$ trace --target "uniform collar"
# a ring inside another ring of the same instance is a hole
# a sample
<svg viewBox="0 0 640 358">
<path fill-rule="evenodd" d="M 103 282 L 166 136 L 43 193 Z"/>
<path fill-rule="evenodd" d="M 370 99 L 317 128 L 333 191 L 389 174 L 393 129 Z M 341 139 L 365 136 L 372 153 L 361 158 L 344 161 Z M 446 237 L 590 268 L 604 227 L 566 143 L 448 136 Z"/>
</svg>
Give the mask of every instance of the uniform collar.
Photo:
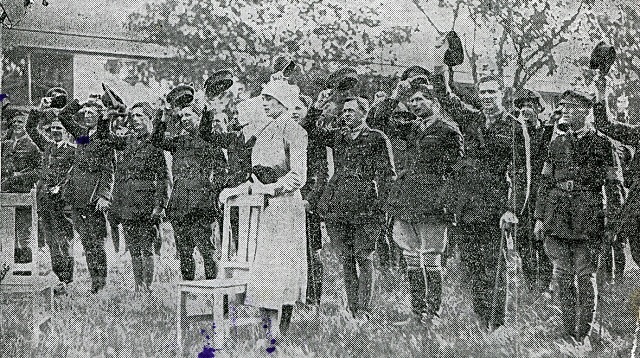
<svg viewBox="0 0 640 358">
<path fill-rule="evenodd" d="M 357 127 L 352 129 L 348 132 L 348 134 L 352 140 L 354 140 L 358 138 L 361 134 L 365 134 L 364 135 L 368 134 L 369 127 L 367 126 L 366 122 L 363 121 L 363 123 Z"/>
</svg>

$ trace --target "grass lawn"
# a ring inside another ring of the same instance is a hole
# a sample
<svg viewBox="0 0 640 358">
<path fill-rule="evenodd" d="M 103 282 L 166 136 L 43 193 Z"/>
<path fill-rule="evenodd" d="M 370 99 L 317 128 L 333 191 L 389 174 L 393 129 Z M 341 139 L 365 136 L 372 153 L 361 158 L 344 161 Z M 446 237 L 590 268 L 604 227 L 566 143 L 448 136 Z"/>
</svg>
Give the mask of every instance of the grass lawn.
<svg viewBox="0 0 640 358">
<path fill-rule="evenodd" d="M 409 310 L 408 285 L 400 274 L 387 274 L 377 288 L 372 321 L 362 325 L 347 318 L 343 307 L 341 272 L 336 256 L 325 252 L 325 281 L 323 303 L 316 313 L 300 307 L 295 309 L 292 325 L 286 340 L 277 343 L 275 353 L 266 352 L 265 331 L 258 325 L 238 329 L 224 351 L 230 357 L 541 357 L 630 357 L 636 321 L 631 305 L 631 297 L 640 285 L 640 270 L 633 264 L 628 265 L 625 284 L 605 288 L 602 293 L 603 334 L 592 336 L 592 352 L 587 352 L 558 338 L 561 331 L 559 311 L 552 298 L 543 298 L 527 292 L 520 292 L 520 308 L 517 319 L 495 332 L 488 333 L 479 328 L 471 307 L 471 301 L 465 289 L 466 277 L 461 277 L 459 261 L 454 258 L 448 261 L 443 298 L 443 314 L 438 326 L 412 325 L 397 327 L 390 324 L 407 317 Z M 175 321 L 177 292 L 175 284 L 179 278 L 179 267 L 169 230 L 166 242 L 156 264 L 157 280 L 150 295 L 135 296 L 129 255 L 118 256 L 108 241 L 109 275 L 108 288 L 96 295 L 89 295 L 89 278 L 80 244 L 76 246 L 76 279 L 68 295 L 55 298 L 55 312 L 47 333 L 41 338 L 35 357 L 175 357 Z M 24 325 L 30 318 L 25 302 L 3 298 L 3 328 L 0 343 L 0 356 L 5 357 L 29 356 L 29 336 Z M 189 323 L 185 344 L 188 357 L 198 357 L 207 342 L 205 335 L 211 333 L 211 320 Z M 206 310 L 207 301 L 189 303 L 192 310 Z M 249 307 L 238 307 L 239 315 L 256 315 L 255 310 Z M 203 278 L 202 266 L 196 274 Z"/>
</svg>

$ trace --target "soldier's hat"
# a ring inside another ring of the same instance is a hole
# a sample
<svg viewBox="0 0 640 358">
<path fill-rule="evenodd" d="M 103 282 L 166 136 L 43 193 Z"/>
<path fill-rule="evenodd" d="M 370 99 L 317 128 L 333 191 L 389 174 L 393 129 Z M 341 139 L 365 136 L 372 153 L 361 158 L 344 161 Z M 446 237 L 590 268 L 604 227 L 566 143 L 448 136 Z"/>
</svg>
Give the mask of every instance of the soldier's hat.
<svg viewBox="0 0 640 358">
<path fill-rule="evenodd" d="M 105 83 L 102 83 L 102 87 L 104 91 L 104 93 L 101 98 L 102 104 L 107 108 L 111 109 L 115 109 L 119 111 L 125 111 L 126 107 L 123 100 Z"/>
<path fill-rule="evenodd" d="M 409 79 L 413 90 L 424 90 L 429 88 L 430 84 L 429 77 L 430 79 L 431 74 L 428 70 L 423 67 L 415 65 L 416 66 L 411 66 L 404 71 L 401 77 L 402 81 Z"/>
<path fill-rule="evenodd" d="M 2 119 L 9 125 L 13 124 L 15 118 L 21 115 L 28 115 L 31 108 L 27 106 L 21 106 L 9 105 L 3 109 L 2 114 Z"/>
<path fill-rule="evenodd" d="M 463 63 L 464 59 L 463 47 L 461 40 L 456 32 L 452 30 L 446 36 L 446 41 L 448 41 L 448 48 L 445 52 L 444 57 L 444 62 L 447 66 L 451 67 L 459 65 Z"/>
<path fill-rule="evenodd" d="M 194 98 L 195 91 L 193 87 L 189 85 L 184 84 L 180 84 L 175 87 L 168 93 L 165 100 L 175 108 L 183 108 L 189 106 L 193 102 Z"/>
<path fill-rule="evenodd" d="M 285 77 L 290 77 L 294 71 L 296 67 L 296 62 L 289 58 L 285 56 L 280 56 L 275 59 L 273 67 L 273 73 L 282 72 Z"/>
<path fill-rule="evenodd" d="M 577 104 L 584 105 L 588 107 L 592 106 L 594 104 L 595 96 L 589 93 L 575 90 L 567 90 L 561 95 L 559 105 L 572 104 Z"/>
<path fill-rule="evenodd" d="M 205 95 L 210 98 L 215 97 L 227 90 L 233 85 L 233 72 L 229 69 L 224 69 L 216 72 L 211 75 L 204 83 Z"/>
<path fill-rule="evenodd" d="M 525 102 L 532 102 L 537 104 L 540 108 L 540 112 L 544 112 L 545 108 L 545 103 L 541 96 L 538 92 L 523 88 L 515 92 L 514 99 L 514 106 L 520 110 Z"/>
<path fill-rule="evenodd" d="M 65 107 L 67 103 L 68 97 L 68 93 L 64 88 L 60 87 L 53 87 L 46 92 L 45 97 L 52 97 L 50 108 L 56 108 L 61 109 Z"/>
<path fill-rule="evenodd" d="M 357 84 L 358 80 L 357 72 L 355 68 L 349 67 L 345 67 L 339 69 L 333 73 L 329 75 L 326 81 L 325 88 L 329 89 L 333 89 L 341 91 L 345 91 L 351 89 Z"/>
<path fill-rule="evenodd" d="M 605 74 L 608 73 L 616 58 L 616 51 L 614 47 L 606 43 L 605 41 L 602 41 L 596 45 L 592 52 L 589 65 L 590 69 L 599 69 L 601 73 Z"/>
</svg>

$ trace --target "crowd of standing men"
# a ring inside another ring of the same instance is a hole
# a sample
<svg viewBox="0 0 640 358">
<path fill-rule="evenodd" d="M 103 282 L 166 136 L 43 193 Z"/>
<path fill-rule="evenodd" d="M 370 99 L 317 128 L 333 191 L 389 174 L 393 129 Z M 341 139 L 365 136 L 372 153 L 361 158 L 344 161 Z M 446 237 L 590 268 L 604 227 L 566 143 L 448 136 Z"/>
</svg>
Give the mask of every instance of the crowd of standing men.
<svg viewBox="0 0 640 358">
<path fill-rule="evenodd" d="M 260 96 L 239 101 L 228 92 L 234 76 L 230 70 L 217 71 L 205 82 L 205 106 L 194 104 L 194 87 L 179 84 L 166 97 L 161 109 L 142 101 L 127 108 L 115 92 L 103 85 L 104 95 L 90 97 L 85 103 L 68 99 L 64 88 L 51 88 L 37 109 L 6 109 L 11 127 L 2 142 L 2 191 L 27 192 L 36 184 L 42 241 L 50 246 L 53 270 L 61 281 L 60 292 L 73 280 L 74 261 L 70 244 L 76 230 L 85 250 L 94 293 L 106 287 L 107 265 L 104 245 L 109 223 L 115 236 L 121 223 L 132 262 L 136 291 L 149 290 L 153 279 L 153 255 L 158 249 L 158 224 L 165 219 L 172 221 L 183 280 L 195 279 L 194 248 L 202 254 L 206 279 L 217 277 L 212 222 L 221 223 L 222 212 L 218 197 L 222 190 L 257 180 L 272 190 L 261 224 L 256 259 L 246 298 L 277 320 L 275 313 L 284 306 L 280 327 L 286 329 L 294 302 L 319 305 L 322 291 L 321 222 L 325 222 L 330 239 L 341 254 L 349 312 L 364 321 L 370 317 L 375 274 L 373 255 L 377 251 L 385 268 L 394 265 L 393 253 L 398 251 L 410 285 L 412 316 L 407 322 L 432 322 L 441 312 L 444 261 L 449 248 L 457 247 L 468 278 L 474 309 L 483 325 L 491 329 L 504 325 L 508 297 L 507 252 L 519 252 L 526 283 L 531 291 L 555 290 L 560 303 L 566 336 L 582 341 L 593 327 L 597 295 L 596 273 L 614 248 L 629 240 L 635 260 L 640 260 L 638 238 L 639 214 L 630 209 L 639 198 L 632 157 L 640 136 L 640 128 L 608 115 L 606 100 L 606 68 L 598 68 L 596 95 L 573 90 L 564 91 L 554 114 L 542 120 L 545 104 L 538 93 L 528 90 L 516 92 L 512 109 L 504 109 L 502 81 L 489 75 L 477 83 L 479 107 L 464 102 L 454 85 L 452 66 L 444 55 L 449 71 L 439 65 L 431 71 L 416 65 L 405 70 L 392 93 L 378 95 L 372 104 L 353 90 L 359 76 L 354 68 L 343 68 L 330 75 L 315 102 L 288 81 L 295 62 L 277 58 L 270 82 L 263 85 Z M 25 243 L 31 212 L 18 210 L 16 261 L 29 261 L 32 254 Z M 335 172 L 330 179 L 326 147 L 332 148 Z M 625 263 L 617 261 L 615 277 L 621 279 Z"/>
</svg>

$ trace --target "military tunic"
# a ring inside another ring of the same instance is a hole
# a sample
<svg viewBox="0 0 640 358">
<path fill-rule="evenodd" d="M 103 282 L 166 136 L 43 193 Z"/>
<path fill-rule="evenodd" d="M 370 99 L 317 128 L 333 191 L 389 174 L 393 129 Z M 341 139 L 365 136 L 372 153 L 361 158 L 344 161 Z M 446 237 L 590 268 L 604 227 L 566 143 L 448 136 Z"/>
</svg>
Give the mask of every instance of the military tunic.
<svg viewBox="0 0 640 358">
<path fill-rule="evenodd" d="M 66 203 L 63 198 L 63 194 L 66 188 L 74 159 L 75 145 L 65 140 L 57 142 L 47 138 L 38 131 L 37 124 L 42 115 L 40 111 L 32 110 L 29 115 L 26 127 L 27 132 L 34 142 L 44 153 L 42 164 L 42 170 L 39 177 L 37 198 L 39 217 L 41 221 L 41 229 L 50 250 L 53 271 L 57 275 L 61 282 L 70 283 L 73 279 L 73 272 L 74 262 L 71 244 L 73 237 L 73 226 L 70 217 L 65 216 L 65 209 Z"/>
</svg>

